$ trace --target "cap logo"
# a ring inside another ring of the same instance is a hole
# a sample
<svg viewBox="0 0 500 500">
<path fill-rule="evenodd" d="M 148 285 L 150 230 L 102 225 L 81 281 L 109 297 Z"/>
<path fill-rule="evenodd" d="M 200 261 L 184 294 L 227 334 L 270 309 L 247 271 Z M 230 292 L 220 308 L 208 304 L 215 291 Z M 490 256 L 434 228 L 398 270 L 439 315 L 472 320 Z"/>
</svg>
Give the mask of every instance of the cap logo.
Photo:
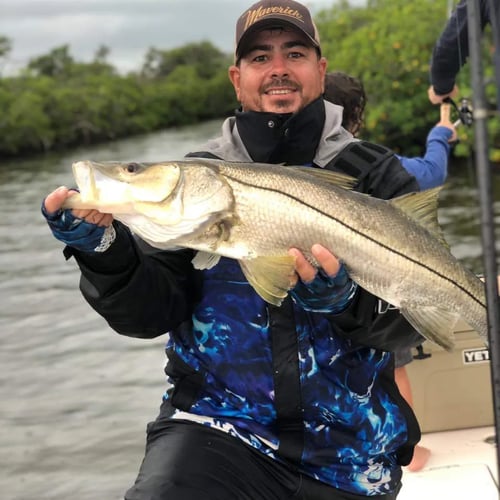
<svg viewBox="0 0 500 500">
<path fill-rule="evenodd" d="M 272 6 L 265 8 L 259 7 L 258 9 L 250 10 L 247 12 L 245 25 L 243 31 L 247 29 L 255 23 L 264 17 L 273 14 L 278 14 L 292 18 L 301 22 L 304 22 L 303 17 L 298 10 L 287 7 L 277 6 Z"/>
</svg>

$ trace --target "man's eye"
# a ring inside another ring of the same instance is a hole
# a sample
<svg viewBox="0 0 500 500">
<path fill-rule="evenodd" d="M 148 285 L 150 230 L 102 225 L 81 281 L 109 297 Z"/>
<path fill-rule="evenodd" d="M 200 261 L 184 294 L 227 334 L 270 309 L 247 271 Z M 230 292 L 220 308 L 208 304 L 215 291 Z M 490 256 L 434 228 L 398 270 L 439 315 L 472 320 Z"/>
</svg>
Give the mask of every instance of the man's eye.
<svg viewBox="0 0 500 500">
<path fill-rule="evenodd" d="M 265 55 L 258 55 L 253 58 L 253 61 L 258 62 L 263 62 L 267 60 L 267 56 Z"/>
<path fill-rule="evenodd" d="M 300 52 L 290 52 L 288 55 L 289 58 L 299 58 L 303 57 L 303 54 Z"/>
</svg>

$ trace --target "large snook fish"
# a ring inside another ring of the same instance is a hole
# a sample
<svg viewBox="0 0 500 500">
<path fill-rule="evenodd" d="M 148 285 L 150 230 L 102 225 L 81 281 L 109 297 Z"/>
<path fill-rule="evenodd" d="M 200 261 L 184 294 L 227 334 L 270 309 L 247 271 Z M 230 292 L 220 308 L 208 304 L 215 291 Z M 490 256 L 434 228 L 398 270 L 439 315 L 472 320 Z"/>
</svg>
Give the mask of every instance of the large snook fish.
<svg viewBox="0 0 500 500">
<path fill-rule="evenodd" d="M 484 284 L 451 254 L 439 228 L 437 220 L 438 188 L 385 201 L 352 191 L 353 178 L 316 168 L 247 163 L 231 163 L 215 160 L 193 159 L 155 163 L 133 163 L 78 161 L 72 167 L 80 193 L 68 199 L 64 208 L 93 208 L 112 215 L 153 246 L 161 249 L 188 248 L 198 250 L 192 264 L 199 269 L 214 266 L 221 256 L 237 259 L 248 281 L 265 301 L 279 305 L 290 290 L 295 261 L 287 253 L 290 247 L 297 247 L 314 263 L 310 249 L 317 242 L 328 248 L 345 263 L 350 275 L 360 286 L 396 307 L 422 335 L 448 350 L 453 347 L 453 328 L 457 319 L 462 318 L 487 342 L 487 320 Z"/>
</svg>

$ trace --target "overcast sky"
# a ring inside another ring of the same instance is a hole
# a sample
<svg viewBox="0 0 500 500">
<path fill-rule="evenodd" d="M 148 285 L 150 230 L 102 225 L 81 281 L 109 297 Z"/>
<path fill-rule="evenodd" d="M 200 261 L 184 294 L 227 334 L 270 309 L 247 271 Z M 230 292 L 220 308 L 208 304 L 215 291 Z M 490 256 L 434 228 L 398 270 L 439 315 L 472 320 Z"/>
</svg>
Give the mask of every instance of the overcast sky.
<svg viewBox="0 0 500 500">
<path fill-rule="evenodd" d="M 12 74 L 18 67 L 25 67 L 31 58 L 46 54 L 56 47 L 67 44 L 74 58 L 81 61 L 90 61 L 99 46 L 105 45 L 111 50 L 108 61 L 121 71 L 126 71 L 139 69 L 146 53 L 150 47 L 169 49 L 194 41 L 209 40 L 223 51 L 231 52 L 234 44 L 234 28 L 237 17 L 252 4 L 253 0 L 0 0 L 0 35 L 7 36 L 12 42 L 13 48 L 8 59 L 0 69 L 5 74 Z M 303 0 L 313 13 L 336 2 L 332 0 Z M 357 0 L 350 3 L 359 3 L 363 0 Z"/>
</svg>

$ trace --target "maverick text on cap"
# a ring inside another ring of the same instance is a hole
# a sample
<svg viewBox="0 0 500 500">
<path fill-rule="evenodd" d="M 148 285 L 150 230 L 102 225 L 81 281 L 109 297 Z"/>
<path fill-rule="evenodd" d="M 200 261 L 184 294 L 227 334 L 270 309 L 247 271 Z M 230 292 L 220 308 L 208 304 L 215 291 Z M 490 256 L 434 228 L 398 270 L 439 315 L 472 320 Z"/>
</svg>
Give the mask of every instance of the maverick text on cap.
<svg viewBox="0 0 500 500">
<path fill-rule="evenodd" d="M 305 34 L 313 46 L 320 50 L 320 45 L 319 36 L 315 25 L 312 19 L 309 11 L 304 5 L 292 0 L 262 0 L 254 4 L 239 17 L 236 27 L 236 49 L 235 54 L 237 62 L 241 58 L 243 49 L 248 35 L 267 26 L 279 26 L 288 25 L 296 28 Z"/>
</svg>

